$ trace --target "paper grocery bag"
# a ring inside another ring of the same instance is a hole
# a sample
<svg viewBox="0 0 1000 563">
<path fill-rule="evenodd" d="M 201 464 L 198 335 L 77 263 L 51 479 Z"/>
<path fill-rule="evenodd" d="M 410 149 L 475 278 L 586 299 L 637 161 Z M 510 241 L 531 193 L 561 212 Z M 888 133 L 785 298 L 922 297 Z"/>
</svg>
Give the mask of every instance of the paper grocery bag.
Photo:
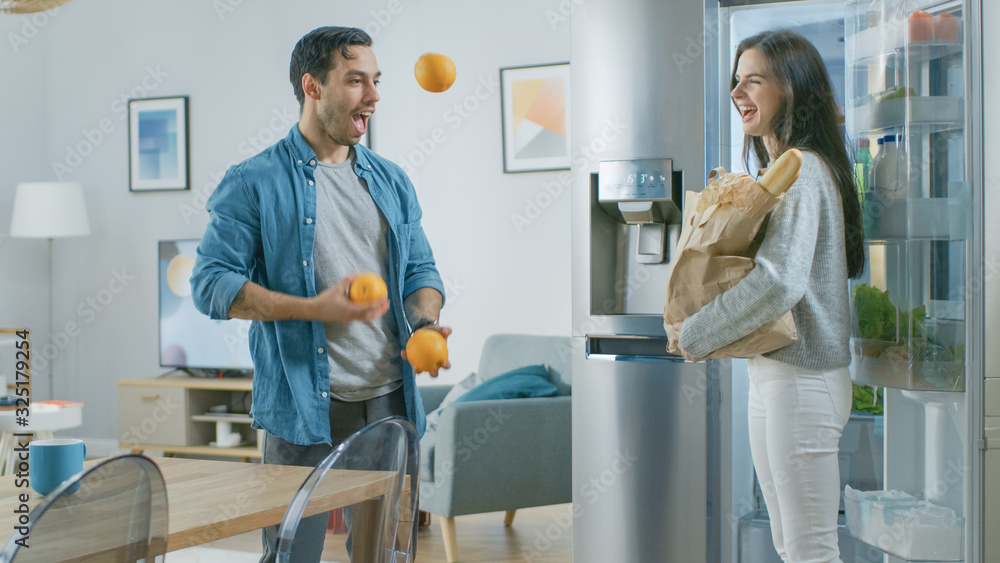
<svg viewBox="0 0 1000 563">
<path fill-rule="evenodd" d="M 678 335 L 671 326 L 696 313 L 722 293 L 733 287 L 753 269 L 754 239 L 765 217 L 780 200 L 763 189 L 747 174 L 728 173 L 722 168 L 716 168 L 709 176 L 709 185 L 700 193 L 690 191 L 686 193 L 682 228 L 676 248 L 665 295 L 664 324 L 669 339 L 668 352 L 679 354 Z M 742 338 L 712 353 L 710 358 L 748 358 L 778 349 L 796 341 L 797 335 L 791 310 L 778 319 L 768 323 Z"/>
</svg>

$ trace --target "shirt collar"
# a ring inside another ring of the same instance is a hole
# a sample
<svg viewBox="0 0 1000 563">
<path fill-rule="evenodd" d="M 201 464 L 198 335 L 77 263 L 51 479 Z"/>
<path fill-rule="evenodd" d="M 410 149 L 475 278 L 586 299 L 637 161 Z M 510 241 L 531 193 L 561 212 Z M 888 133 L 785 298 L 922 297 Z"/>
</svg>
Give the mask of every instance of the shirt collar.
<svg viewBox="0 0 1000 563">
<path fill-rule="evenodd" d="M 292 155 L 299 164 L 305 164 L 315 160 L 316 156 L 313 150 L 304 139 L 299 129 L 298 122 L 291 127 L 291 129 L 285 139 L 291 148 Z"/>
</svg>

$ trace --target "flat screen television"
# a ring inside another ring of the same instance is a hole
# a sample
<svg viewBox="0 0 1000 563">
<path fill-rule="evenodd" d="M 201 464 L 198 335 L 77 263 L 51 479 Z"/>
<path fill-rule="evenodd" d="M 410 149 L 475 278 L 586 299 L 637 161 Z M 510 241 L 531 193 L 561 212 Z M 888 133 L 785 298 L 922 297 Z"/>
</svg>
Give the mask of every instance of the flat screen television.
<svg viewBox="0 0 1000 563">
<path fill-rule="evenodd" d="M 180 369 L 192 375 L 206 377 L 231 376 L 250 376 L 253 368 L 249 350 L 248 334 L 250 321 L 234 319 L 224 321 L 212 319 L 196 310 L 191 295 L 190 277 L 194 266 L 198 239 L 180 239 L 176 240 L 162 240 L 158 242 L 159 306 L 159 358 L 161 367 Z"/>
</svg>

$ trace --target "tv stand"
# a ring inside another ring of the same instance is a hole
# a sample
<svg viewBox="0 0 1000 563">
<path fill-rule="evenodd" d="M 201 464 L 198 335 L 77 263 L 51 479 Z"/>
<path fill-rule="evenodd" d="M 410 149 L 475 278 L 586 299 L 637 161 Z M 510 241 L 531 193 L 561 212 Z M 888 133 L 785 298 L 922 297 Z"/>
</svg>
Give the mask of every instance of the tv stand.
<svg viewBox="0 0 1000 563">
<path fill-rule="evenodd" d="M 117 381 L 118 393 L 119 447 L 129 449 L 134 453 L 141 453 L 146 450 L 161 451 L 168 457 L 177 454 L 204 456 L 236 457 L 246 461 L 261 458 L 259 432 L 250 426 L 252 419 L 249 414 L 236 414 L 249 409 L 253 381 L 249 378 L 219 377 L 206 378 L 181 375 L 180 370 L 158 377 Z M 216 439 L 216 424 L 219 420 L 229 422 L 242 436 L 243 445 L 232 447 L 217 447 L 209 444 Z M 210 412 L 209 407 L 226 404 L 231 411 L 223 415 Z"/>
<path fill-rule="evenodd" d="M 172 373 L 181 372 L 186 374 L 191 377 L 202 378 L 220 378 L 253 377 L 253 369 L 224 369 L 202 368 L 193 368 L 183 367 L 177 369 L 173 372 L 166 374 Z"/>
</svg>

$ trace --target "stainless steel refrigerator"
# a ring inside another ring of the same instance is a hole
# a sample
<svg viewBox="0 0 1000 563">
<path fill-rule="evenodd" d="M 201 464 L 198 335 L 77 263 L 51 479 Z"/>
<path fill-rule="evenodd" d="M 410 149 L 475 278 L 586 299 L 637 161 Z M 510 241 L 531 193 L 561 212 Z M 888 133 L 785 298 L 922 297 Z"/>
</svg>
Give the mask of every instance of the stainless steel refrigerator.
<svg viewBox="0 0 1000 563">
<path fill-rule="evenodd" d="M 740 170 L 742 135 L 732 117 L 727 84 L 737 42 L 763 28 L 792 27 L 811 39 L 824 57 L 844 109 L 845 129 L 852 154 L 865 139 L 877 158 L 877 139 L 891 135 L 898 140 L 897 173 L 905 193 L 890 196 L 877 190 L 861 162 L 858 187 L 864 202 L 868 266 L 863 278 L 851 283 L 854 323 L 852 374 L 856 382 L 883 389 L 885 410 L 867 430 L 878 481 L 859 502 L 844 502 L 840 543 L 846 561 L 1000 561 L 1000 502 L 1000 362 L 996 352 L 1000 229 L 990 213 L 1000 205 L 1000 120 L 985 96 L 1000 87 L 1000 65 L 988 55 L 999 52 L 1000 3 L 989 0 L 877 0 L 770 2 L 747 0 L 589 0 L 575 5 L 572 17 L 572 148 L 574 398 L 573 422 L 574 562 L 771 562 L 773 554 L 746 549 L 756 525 L 765 544 L 769 538 L 754 484 L 746 436 L 746 362 L 738 360 L 691 364 L 666 354 L 662 318 L 663 296 L 685 190 L 701 190 L 710 167 Z M 859 295 L 881 299 L 889 333 L 871 334 L 874 315 Z M 846 524 L 860 512 L 884 519 L 878 531 Z M 842 457 L 842 481 L 858 485 L 852 460 Z M 882 501 L 890 492 L 913 498 L 897 504 Z"/>
<path fill-rule="evenodd" d="M 662 310 L 671 251 L 677 236 L 683 190 L 698 187 L 705 176 L 704 62 L 698 37 L 705 17 L 701 2 L 675 2 L 590 0 L 576 4 L 572 16 L 572 92 L 573 334 L 575 342 L 573 424 L 574 562 L 719 561 L 720 489 L 718 364 L 690 364 L 667 355 Z"/>
</svg>

